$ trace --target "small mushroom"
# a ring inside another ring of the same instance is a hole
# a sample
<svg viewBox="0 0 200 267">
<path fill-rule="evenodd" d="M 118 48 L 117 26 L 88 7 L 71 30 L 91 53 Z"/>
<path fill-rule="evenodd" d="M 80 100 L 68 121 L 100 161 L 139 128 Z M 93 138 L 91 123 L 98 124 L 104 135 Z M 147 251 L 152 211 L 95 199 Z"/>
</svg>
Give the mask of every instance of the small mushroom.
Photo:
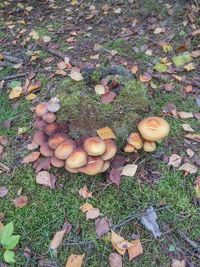
<svg viewBox="0 0 200 267">
<path fill-rule="evenodd" d="M 46 135 L 43 131 L 37 131 L 33 136 L 33 141 L 39 145 L 41 145 L 45 143 L 46 142 L 47 142 L 48 137 Z"/>
<path fill-rule="evenodd" d="M 48 112 L 48 103 L 47 102 L 43 102 L 45 103 L 38 104 L 35 109 L 35 112 L 36 116 L 41 117 Z"/>
<path fill-rule="evenodd" d="M 87 164 L 87 157 L 88 157 L 86 152 L 81 148 L 76 148 L 69 156 L 66 160 L 65 166 L 67 166 L 67 168 L 72 168 L 70 169 L 79 168 Z"/>
<path fill-rule="evenodd" d="M 62 143 L 68 140 L 69 138 L 67 134 L 63 133 L 57 133 L 52 136 L 50 138 L 49 136 L 48 143 L 49 148 L 54 149 L 55 149 Z"/>
<path fill-rule="evenodd" d="M 80 172 L 90 175 L 94 175 L 101 172 L 101 171 L 103 167 L 104 162 L 102 158 L 100 157 L 93 157 L 89 156 L 88 159 L 88 163 L 84 166 L 78 169 Z"/>
<path fill-rule="evenodd" d="M 47 125 L 44 129 L 44 131 L 46 134 L 50 136 L 54 134 L 58 131 L 58 124 L 56 122 L 52 122 L 54 123 L 48 124 Z"/>
<path fill-rule="evenodd" d="M 75 168 L 69 168 L 68 165 L 67 167 L 65 163 L 65 169 L 71 173 L 79 173 L 79 170 Z"/>
<path fill-rule="evenodd" d="M 153 141 L 149 141 L 145 140 L 144 143 L 143 148 L 145 152 L 152 152 L 156 150 L 156 143 Z"/>
<path fill-rule="evenodd" d="M 111 164 L 109 160 L 105 161 L 104 161 L 102 169 L 100 172 L 102 173 L 109 169 L 110 165 Z"/>
<path fill-rule="evenodd" d="M 143 141 L 141 136 L 139 135 L 141 134 L 135 133 L 131 133 L 131 134 L 128 138 L 127 140 L 129 144 L 131 144 L 134 148 L 138 149 L 138 150 L 142 148 L 143 144 Z"/>
<path fill-rule="evenodd" d="M 44 129 L 47 125 L 48 124 L 39 117 L 37 117 L 34 122 L 34 126 L 39 130 L 44 130 Z"/>
<path fill-rule="evenodd" d="M 129 153 L 136 152 L 138 151 L 134 148 L 135 147 L 130 144 L 126 144 L 126 146 L 124 148 L 124 152 Z"/>
<path fill-rule="evenodd" d="M 43 120 L 48 123 L 53 123 L 56 119 L 56 115 L 54 113 L 50 112 L 47 113 L 42 116 L 42 118 Z"/>
<path fill-rule="evenodd" d="M 73 140 L 69 139 L 68 140 L 62 143 L 56 148 L 55 152 L 55 156 L 59 159 L 65 160 L 73 151 L 76 147 L 76 143 Z"/>
<path fill-rule="evenodd" d="M 57 158 L 54 156 L 53 155 L 50 159 L 50 162 L 52 166 L 57 167 L 59 168 L 64 166 L 65 165 L 65 161 Z"/>
<path fill-rule="evenodd" d="M 86 139 L 84 143 L 84 149 L 87 153 L 88 155 L 93 156 L 98 156 L 103 154 L 106 150 L 106 144 L 103 140 L 98 137 L 91 137 L 87 139 Z"/>
<path fill-rule="evenodd" d="M 170 126 L 167 121 L 161 118 L 157 117 L 149 117 L 144 119 L 138 124 L 138 128 L 141 134 L 145 140 L 152 141 L 157 141 L 162 139 L 168 135 L 170 130 Z"/>
<path fill-rule="evenodd" d="M 114 157 L 117 151 L 117 147 L 114 141 L 110 139 L 108 139 L 104 140 L 104 141 L 106 145 L 106 149 L 103 155 L 101 155 L 101 156 L 104 161 L 109 160 Z"/>
<path fill-rule="evenodd" d="M 47 142 L 45 143 L 43 143 L 40 147 L 40 152 L 43 156 L 48 157 L 50 157 L 54 155 L 54 150 L 50 149 Z"/>
</svg>

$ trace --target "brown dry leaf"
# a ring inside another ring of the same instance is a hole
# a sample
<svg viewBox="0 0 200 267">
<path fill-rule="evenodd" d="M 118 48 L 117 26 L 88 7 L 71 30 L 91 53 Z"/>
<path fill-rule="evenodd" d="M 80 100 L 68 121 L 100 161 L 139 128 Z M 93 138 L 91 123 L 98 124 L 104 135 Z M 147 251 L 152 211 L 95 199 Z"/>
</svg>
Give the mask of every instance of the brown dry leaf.
<svg viewBox="0 0 200 267">
<path fill-rule="evenodd" d="M 36 170 L 36 172 L 38 172 L 42 170 L 42 169 L 45 170 L 49 170 L 51 167 L 50 160 L 49 156 L 48 158 L 41 157 L 43 158 L 38 158 L 38 160 L 34 162 L 34 167 Z"/>
<path fill-rule="evenodd" d="M 131 243 L 126 240 L 122 237 L 117 234 L 113 231 L 111 233 L 111 242 L 114 247 L 120 255 L 124 255 L 126 251 L 126 249 L 130 248 L 132 245 Z"/>
<path fill-rule="evenodd" d="M 17 86 L 13 88 L 12 89 L 9 94 L 9 99 L 12 99 L 19 98 L 22 93 L 23 90 L 21 86 Z"/>
<path fill-rule="evenodd" d="M 95 86 L 95 92 L 100 95 L 102 95 L 106 93 L 106 91 L 105 86 L 104 86 L 100 84 L 99 84 Z"/>
<path fill-rule="evenodd" d="M 99 59 L 99 54 L 94 55 L 90 56 L 90 59 L 96 60 Z"/>
<path fill-rule="evenodd" d="M 124 166 L 122 171 L 121 175 L 128 176 L 134 176 L 137 170 L 138 166 L 139 165 L 133 164 L 128 164 Z"/>
<path fill-rule="evenodd" d="M 193 140 L 198 140 L 199 139 L 200 141 L 200 134 L 187 134 L 182 137 Z"/>
<path fill-rule="evenodd" d="M 81 74 L 79 69 L 75 68 L 72 68 L 71 71 L 70 75 L 68 76 L 70 76 L 72 80 L 76 81 L 80 81 L 84 79 L 83 78 L 82 74 Z"/>
<path fill-rule="evenodd" d="M 138 66 L 137 65 L 133 65 L 130 67 L 130 71 L 134 74 L 136 74 L 138 71 Z"/>
<path fill-rule="evenodd" d="M 85 254 L 79 255 L 71 254 L 68 259 L 67 263 L 66 263 L 65 267 L 81 267 L 82 265 L 82 264 Z"/>
<path fill-rule="evenodd" d="M 184 259 L 181 261 L 174 259 L 173 258 L 171 267 L 186 267 L 186 261 Z"/>
<path fill-rule="evenodd" d="M 66 229 L 56 232 L 53 238 L 50 243 L 50 248 L 53 249 L 57 249 L 62 243 L 64 236 L 66 232 Z"/>
<path fill-rule="evenodd" d="M 100 138 L 104 140 L 105 139 L 116 139 L 116 137 L 114 133 L 111 128 L 107 127 L 102 127 L 104 128 L 101 128 L 97 130 L 97 134 L 98 134 Z"/>
<path fill-rule="evenodd" d="M 93 207 L 91 204 L 87 203 L 86 203 L 84 204 L 80 207 L 81 211 L 85 213 L 86 212 L 94 208 Z"/>
<path fill-rule="evenodd" d="M 8 194 L 8 188 L 6 186 L 2 186 L 1 188 L 0 186 L 0 198 L 2 198 Z"/>
<path fill-rule="evenodd" d="M 175 154 L 172 154 L 169 158 L 168 166 L 172 166 L 177 168 L 181 165 L 182 159 L 179 155 Z"/>
<path fill-rule="evenodd" d="M 33 92 L 34 91 L 39 89 L 40 87 L 41 89 L 41 83 L 42 82 L 38 81 L 37 82 L 29 84 L 27 91 L 29 93 Z"/>
<path fill-rule="evenodd" d="M 99 217 L 100 213 L 99 209 L 97 208 L 92 208 L 94 209 L 89 209 L 91 210 L 87 211 L 86 216 L 86 220 L 90 219 L 94 219 L 98 217 Z"/>
<path fill-rule="evenodd" d="M 26 148 L 29 150 L 33 150 L 39 147 L 39 145 L 35 142 L 33 141 L 29 144 L 27 144 Z"/>
<path fill-rule="evenodd" d="M 185 131 L 190 132 L 194 132 L 195 130 L 188 124 L 182 124 L 182 127 Z"/>
<path fill-rule="evenodd" d="M 130 261 L 134 258 L 138 256 L 143 253 L 143 248 L 140 240 L 138 239 L 136 240 L 131 241 L 132 247 L 128 248 L 129 261 Z"/>
<path fill-rule="evenodd" d="M 0 136 L 0 143 L 2 146 L 6 146 L 8 143 L 8 137 L 6 136 Z"/>
<path fill-rule="evenodd" d="M 193 91 L 193 89 L 192 85 L 187 85 L 184 89 L 186 93 L 189 93 Z"/>
<path fill-rule="evenodd" d="M 117 169 L 112 169 L 109 174 L 109 179 L 110 181 L 118 186 L 119 186 L 122 178 L 121 174 L 122 176 L 122 171 Z"/>
<path fill-rule="evenodd" d="M 109 263 L 110 267 L 122 267 L 122 256 L 117 253 L 111 253 L 109 256 Z"/>
<path fill-rule="evenodd" d="M 85 199 L 93 197 L 92 196 L 92 192 L 89 192 L 87 186 L 85 186 L 79 190 L 79 195 Z"/>
<path fill-rule="evenodd" d="M 148 73 L 144 73 L 144 74 L 139 76 L 140 81 L 144 83 L 149 83 L 147 82 L 151 81 L 152 78 L 150 74 Z"/>
<path fill-rule="evenodd" d="M 16 207 L 22 208 L 27 205 L 28 201 L 28 200 L 27 196 L 23 195 L 17 198 L 12 200 L 12 201 Z"/>
<path fill-rule="evenodd" d="M 110 91 L 106 94 L 102 95 L 101 96 L 101 100 L 103 104 L 108 104 L 112 102 L 116 96 L 116 94 L 114 92 Z"/>
<path fill-rule="evenodd" d="M 40 152 L 33 152 L 29 154 L 23 158 L 22 163 L 28 163 L 36 161 L 39 157 L 40 156 Z"/>
<path fill-rule="evenodd" d="M 196 68 L 194 64 L 194 62 L 193 64 L 192 62 L 184 66 L 184 70 L 185 69 L 188 71 L 195 70 Z"/>
<path fill-rule="evenodd" d="M 60 70 L 65 70 L 63 69 L 67 68 L 67 66 L 65 62 L 63 61 L 62 61 L 57 64 L 57 65 Z"/>
<path fill-rule="evenodd" d="M 72 42 L 76 41 L 75 37 L 70 37 L 65 40 L 69 43 L 73 43 Z"/>
<path fill-rule="evenodd" d="M 176 75 L 172 75 L 176 80 L 181 81 L 182 81 L 183 77 Z"/>
<path fill-rule="evenodd" d="M 59 69 L 55 71 L 55 74 L 58 75 L 66 76 L 67 74 L 68 73 L 63 70 Z"/>
<path fill-rule="evenodd" d="M 50 173 L 46 171 L 41 171 L 40 173 L 39 171 L 36 177 L 36 181 L 38 184 L 47 185 L 50 187 L 51 187 L 51 180 Z"/>
<path fill-rule="evenodd" d="M 196 51 L 192 51 L 192 54 L 191 52 L 192 57 L 196 58 L 199 57 L 200 57 L 200 50 L 194 50 Z"/>
<path fill-rule="evenodd" d="M 182 118 L 186 118 L 184 119 L 189 118 L 193 118 L 194 116 L 192 112 L 178 112 L 179 117 Z"/>
<path fill-rule="evenodd" d="M 200 34 L 200 29 L 193 31 L 192 34 L 194 36 Z"/>
<path fill-rule="evenodd" d="M 197 167 L 189 163 L 186 163 L 182 165 L 178 170 L 182 170 L 188 172 L 189 174 L 193 174 L 197 173 L 198 169 Z"/>
<path fill-rule="evenodd" d="M 194 152 L 194 151 L 188 148 L 186 151 L 187 155 L 191 158 L 193 157 L 195 153 Z"/>
<path fill-rule="evenodd" d="M 95 222 L 95 227 L 97 235 L 100 237 L 106 233 L 110 230 L 110 227 L 108 218 L 104 217 L 105 218 L 98 218 Z"/>
</svg>

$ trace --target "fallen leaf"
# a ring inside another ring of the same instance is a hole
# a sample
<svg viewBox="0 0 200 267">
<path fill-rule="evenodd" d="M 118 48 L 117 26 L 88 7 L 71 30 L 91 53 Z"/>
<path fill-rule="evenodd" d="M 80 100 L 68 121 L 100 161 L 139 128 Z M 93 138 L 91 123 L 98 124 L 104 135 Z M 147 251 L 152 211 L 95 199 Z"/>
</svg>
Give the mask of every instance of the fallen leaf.
<svg viewBox="0 0 200 267">
<path fill-rule="evenodd" d="M 186 261 L 184 259 L 181 261 L 174 259 L 173 258 L 171 267 L 186 267 Z"/>
<path fill-rule="evenodd" d="M 117 234 L 113 231 L 111 233 L 111 242 L 114 247 L 120 255 L 124 255 L 126 251 L 126 249 L 130 248 L 132 245 L 132 244 L 119 235 Z"/>
<path fill-rule="evenodd" d="M 66 220 L 63 225 L 62 230 L 63 230 L 67 231 L 65 233 L 66 236 L 72 229 L 72 225 Z"/>
<path fill-rule="evenodd" d="M 41 82 L 39 81 L 35 82 L 33 82 L 28 85 L 28 87 L 27 92 L 30 93 L 34 91 L 39 89 L 40 87 L 41 89 Z"/>
<path fill-rule="evenodd" d="M 193 31 L 192 34 L 194 36 L 200 34 L 200 29 Z"/>
<path fill-rule="evenodd" d="M 191 54 L 188 52 L 184 53 L 183 54 L 172 58 L 172 60 L 176 67 L 180 67 L 189 62 L 192 60 Z"/>
<path fill-rule="evenodd" d="M 152 81 L 150 81 L 150 85 L 152 89 L 157 89 L 158 87 L 159 86 Z"/>
<path fill-rule="evenodd" d="M 200 142 L 200 134 L 187 134 L 182 137 L 193 140 L 198 140 L 198 138 Z"/>
<path fill-rule="evenodd" d="M 55 182 L 56 177 L 48 172 L 46 171 L 40 171 L 42 172 L 38 172 L 38 174 L 36 176 L 36 182 L 39 184 L 43 185 L 47 187 L 54 188 Z"/>
<path fill-rule="evenodd" d="M 80 207 L 81 211 L 85 213 L 86 212 L 94 208 L 93 207 L 91 204 L 87 203 L 86 203 L 84 204 Z"/>
<path fill-rule="evenodd" d="M 1 188 L 0 186 L 0 198 L 2 198 L 8 194 L 8 190 L 6 186 L 2 186 Z"/>
<path fill-rule="evenodd" d="M 188 148 L 186 151 L 186 152 L 191 159 L 194 155 L 195 154 L 194 151 Z"/>
<path fill-rule="evenodd" d="M 21 195 L 21 196 L 17 198 L 12 200 L 12 201 L 16 207 L 22 208 L 27 205 L 28 201 L 28 200 L 27 196 L 23 195 Z"/>
<path fill-rule="evenodd" d="M 84 186 L 84 187 L 80 189 L 78 193 L 79 193 L 79 195 L 85 199 L 93 197 L 92 196 L 92 192 L 89 192 L 87 186 Z"/>
<path fill-rule="evenodd" d="M 194 64 L 195 63 L 190 63 L 186 65 L 185 64 L 184 69 L 186 69 L 188 71 L 195 70 L 196 68 Z"/>
<path fill-rule="evenodd" d="M 188 124 L 183 124 L 181 125 L 184 130 L 188 132 L 194 132 L 195 130 Z"/>
<path fill-rule="evenodd" d="M 68 73 L 63 70 L 59 69 L 60 70 L 56 70 L 55 73 L 56 75 L 60 75 L 64 76 L 68 75 L 66 74 Z"/>
<path fill-rule="evenodd" d="M 90 56 L 90 59 L 96 60 L 99 59 L 99 54 L 94 55 Z"/>
<path fill-rule="evenodd" d="M 50 243 L 50 248 L 53 249 L 57 249 L 62 243 L 64 236 L 66 232 L 65 228 L 64 230 L 63 230 L 56 232 L 53 238 Z"/>
<path fill-rule="evenodd" d="M 150 74 L 148 73 L 144 73 L 144 74 L 139 76 L 140 81 L 145 83 L 150 82 L 152 78 Z"/>
<path fill-rule="evenodd" d="M 182 159 L 179 155 L 175 154 L 172 154 L 169 158 L 168 166 L 172 166 L 177 168 L 181 165 Z"/>
<path fill-rule="evenodd" d="M 12 99 L 19 98 L 22 93 L 22 89 L 23 90 L 21 86 L 17 86 L 13 88 L 12 89 L 9 94 L 9 99 Z"/>
<path fill-rule="evenodd" d="M 192 112 L 178 112 L 179 117 L 182 118 L 186 119 L 187 118 L 193 118 L 194 116 Z"/>
<path fill-rule="evenodd" d="M 110 181 L 118 186 L 119 186 L 122 178 L 121 174 L 122 176 L 122 171 L 117 169 L 113 169 L 110 171 L 109 178 Z"/>
<path fill-rule="evenodd" d="M 110 227 L 108 218 L 104 217 L 105 218 L 98 218 L 95 222 L 95 229 L 98 236 L 100 237 L 106 233 L 110 230 Z"/>
<path fill-rule="evenodd" d="M 97 130 L 97 134 L 98 134 L 100 138 L 104 140 L 105 139 L 116 139 L 116 137 L 114 133 L 111 128 L 107 127 L 102 127 L 104 128 L 101 128 Z"/>
<path fill-rule="evenodd" d="M 51 41 L 51 37 L 48 36 L 44 36 L 43 38 L 43 42 L 46 43 L 50 42 Z"/>
<path fill-rule="evenodd" d="M 67 68 L 67 66 L 65 62 L 63 61 L 62 61 L 57 64 L 57 65 L 60 70 L 65 70 L 63 69 Z"/>
<path fill-rule="evenodd" d="M 175 88 L 173 84 L 171 83 L 166 83 L 168 84 L 164 84 L 161 86 L 159 87 L 161 88 L 167 91 L 171 91 Z M 162 87 L 163 85 L 163 88 Z"/>
<path fill-rule="evenodd" d="M 167 66 L 161 63 L 156 63 L 156 64 L 153 69 L 155 69 L 157 71 L 163 73 L 161 72 L 166 72 L 167 68 Z"/>
<path fill-rule="evenodd" d="M 136 74 L 138 71 L 138 66 L 137 65 L 133 65 L 130 67 L 130 71 L 134 74 Z"/>
<path fill-rule="evenodd" d="M 40 156 L 40 152 L 33 152 L 29 154 L 23 158 L 22 163 L 28 163 L 36 161 L 39 157 Z"/>
<path fill-rule="evenodd" d="M 157 221 L 157 215 L 153 208 L 152 207 L 146 210 L 146 214 L 142 216 L 141 221 L 144 226 L 153 233 L 154 237 L 156 238 L 161 236 L 161 232 L 158 225 L 156 221 Z"/>
<path fill-rule="evenodd" d="M 0 143 L 2 146 L 6 146 L 8 143 L 8 137 L 6 136 L 0 136 Z"/>
<path fill-rule="evenodd" d="M 184 89 L 186 93 L 189 93 L 193 91 L 193 89 L 192 85 L 187 85 Z"/>
<path fill-rule="evenodd" d="M 137 170 L 138 166 L 139 165 L 133 164 L 128 164 L 124 166 L 122 171 L 121 175 L 128 176 L 134 176 Z"/>
<path fill-rule="evenodd" d="M 40 171 L 43 169 L 44 170 L 49 170 L 51 167 L 50 160 L 49 156 L 48 158 L 43 157 L 41 158 L 37 158 L 39 159 L 35 161 L 34 163 L 34 167 L 38 173 Z"/>
<path fill-rule="evenodd" d="M 200 50 L 195 50 L 197 51 L 192 51 L 192 57 L 196 58 L 199 57 L 200 57 Z"/>
<path fill-rule="evenodd" d="M 34 30 L 33 30 L 29 33 L 29 37 L 30 35 L 34 40 L 38 40 L 39 38 L 39 34 Z"/>
<path fill-rule="evenodd" d="M 122 267 L 122 256 L 117 253 L 111 253 L 109 256 L 109 263 L 110 267 Z"/>
<path fill-rule="evenodd" d="M 38 96 L 36 94 L 32 93 L 29 94 L 24 98 L 29 101 L 33 100 Z"/>
<path fill-rule="evenodd" d="M 100 84 L 99 84 L 95 86 L 95 92 L 100 95 L 102 95 L 106 93 L 105 86 L 104 86 Z"/>
<path fill-rule="evenodd" d="M 79 255 L 71 254 L 68 259 L 67 263 L 66 263 L 65 267 L 81 267 L 82 265 L 82 264 L 85 254 Z"/>
<path fill-rule="evenodd" d="M 86 216 L 86 220 L 90 219 L 94 219 L 98 217 L 100 214 L 100 212 L 98 208 L 92 208 L 94 209 L 89 209 L 91 210 L 87 211 Z"/>
<path fill-rule="evenodd" d="M 165 28 L 163 27 L 158 27 L 154 30 L 154 34 L 158 34 L 163 33 L 165 32 Z"/>
<path fill-rule="evenodd" d="M 116 94 L 114 92 L 110 91 L 106 94 L 102 95 L 101 96 L 101 100 L 103 104 L 108 104 L 112 102 L 116 96 Z"/>
<path fill-rule="evenodd" d="M 81 73 L 80 74 L 80 70 L 75 69 L 74 71 L 74 67 L 73 69 L 72 67 L 70 75 L 68 76 L 70 76 L 72 80 L 76 81 L 80 81 L 83 80 L 83 77 Z"/>
<path fill-rule="evenodd" d="M 174 75 L 175 74 L 172 75 L 176 80 L 181 81 L 182 81 L 183 77 L 182 76 Z"/>
<path fill-rule="evenodd" d="M 140 240 L 139 239 L 131 241 L 132 246 L 129 248 L 128 249 L 129 261 L 130 261 L 134 258 L 138 256 L 143 253 L 143 248 Z"/>
<path fill-rule="evenodd" d="M 194 174 L 198 172 L 198 168 L 195 166 L 189 163 L 186 163 L 182 165 L 178 170 L 182 170 L 188 172 L 190 174 Z"/>
<path fill-rule="evenodd" d="M 172 51 L 172 46 L 170 45 L 164 44 L 163 47 L 163 51 L 167 53 L 168 52 Z"/>
<path fill-rule="evenodd" d="M 116 169 L 119 168 L 123 167 L 125 163 L 126 159 L 125 156 L 119 155 L 114 155 L 116 156 L 112 159 L 111 163 L 111 167 Z"/>
</svg>

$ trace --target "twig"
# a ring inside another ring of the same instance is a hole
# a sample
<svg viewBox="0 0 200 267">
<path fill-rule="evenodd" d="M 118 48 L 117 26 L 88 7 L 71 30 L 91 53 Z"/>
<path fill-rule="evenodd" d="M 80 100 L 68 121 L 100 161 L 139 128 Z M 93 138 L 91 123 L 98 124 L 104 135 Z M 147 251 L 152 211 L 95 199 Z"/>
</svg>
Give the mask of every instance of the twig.
<svg viewBox="0 0 200 267">
<path fill-rule="evenodd" d="M 11 169 L 4 164 L 0 162 L 0 169 L 2 169 L 4 171 L 9 172 L 10 170 Z"/>
<path fill-rule="evenodd" d="M 185 233 L 183 233 L 179 230 L 178 229 L 178 234 L 190 245 L 196 249 L 197 249 L 198 253 L 200 253 L 200 249 L 197 243 L 189 239 L 189 237 L 187 237 Z"/>
<path fill-rule="evenodd" d="M 27 73 L 29 72 L 25 73 L 24 73 L 12 75 L 1 78 L 0 79 L 1 80 L 10 80 L 16 78 L 23 77 L 29 74 Z"/>
</svg>

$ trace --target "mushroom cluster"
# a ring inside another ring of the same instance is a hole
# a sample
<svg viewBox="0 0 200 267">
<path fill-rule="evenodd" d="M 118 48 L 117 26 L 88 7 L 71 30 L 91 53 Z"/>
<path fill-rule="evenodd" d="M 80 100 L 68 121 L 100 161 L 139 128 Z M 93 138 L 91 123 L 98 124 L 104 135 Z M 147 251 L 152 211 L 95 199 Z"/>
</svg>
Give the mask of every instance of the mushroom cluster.
<svg viewBox="0 0 200 267">
<path fill-rule="evenodd" d="M 57 167 L 64 167 L 68 171 L 72 173 L 76 173 L 81 172 L 89 175 L 93 175 L 104 172 L 110 167 L 110 161 L 115 155 L 117 151 L 117 147 L 114 141 L 110 139 L 104 140 L 98 137 L 88 137 L 82 142 L 79 140 L 72 140 L 68 135 L 64 126 L 60 125 L 56 122 L 56 115 L 52 112 L 49 111 L 49 104 L 45 102 L 38 105 L 35 109 L 35 113 L 36 117 L 34 125 L 38 130 L 33 137 L 34 142 L 40 146 L 40 152 L 42 156 L 50 158 L 50 162 L 52 166 Z"/>
<path fill-rule="evenodd" d="M 156 150 L 156 143 L 154 142 L 161 140 L 167 136 L 168 136 L 170 130 L 170 126 L 167 121 L 159 117 L 148 117 L 139 122 L 138 127 L 138 129 L 140 133 L 136 133 L 134 132 L 129 136 L 127 140 L 128 144 L 124 147 L 124 151 L 128 153 L 135 152 L 140 149 L 143 148 L 144 151 L 148 152 L 152 152 Z"/>
</svg>

